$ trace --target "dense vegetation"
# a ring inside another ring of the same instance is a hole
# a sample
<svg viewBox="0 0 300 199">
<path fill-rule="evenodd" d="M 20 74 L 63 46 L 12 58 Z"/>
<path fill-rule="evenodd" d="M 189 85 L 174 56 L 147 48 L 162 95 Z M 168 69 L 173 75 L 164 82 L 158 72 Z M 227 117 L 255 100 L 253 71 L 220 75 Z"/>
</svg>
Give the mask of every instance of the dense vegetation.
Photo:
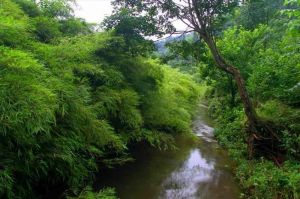
<svg viewBox="0 0 300 199">
<path fill-rule="evenodd" d="M 189 75 L 185 75 L 146 56 L 148 48 L 134 52 L 128 49 L 128 39 L 112 31 L 97 33 L 93 32 L 93 26 L 80 19 L 74 17 L 69 2 L 61 0 L 42 0 L 37 2 L 30 0 L 0 0 L 0 7 L 0 155 L 0 198 L 40 198 L 44 197 L 55 198 L 59 195 L 83 198 L 113 198 L 114 191 L 110 189 L 93 194 L 89 186 L 94 172 L 104 167 L 110 167 L 131 160 L 127 148 L 138 142 L 147 142 L 154 147 L 165 149 L 174 147 L 172 134 L 189 133 L 193 109 L 197 102 L 199 94 L 199 88 L 191 79 Z"/>
<path fill-rule="evenodd" d="M 246 127 L 247 121 L 234 80 L 230 75 L 226 75 L 222 72 L 211 66 L 215 65 L 212 55 L 206 47 L 192 33 L 177 41 L 166 44 L 170 48 L 163 54 L 162 61 L 193 75 L 196 80 L 209 86 L 206 96 L 211 115 L 217 122 L 216 136 L 220 143 L 225 146 L 236 161 L 236 175 L 244 191 L 244 198 L 294 198 L 300 198 L 300 103 L 300 66 L 299 42 L 300 37 L 299 24 L 299 4 L 295 1 L 274 1 L 260 0 L 258 1 L 250 1 L 235 9 L 233 13 L 227 16 L 227 23 L 223 26 L 218 26 L 221 31 L 216 38 L 218 48 L 224 57 L 231 63 L 239 68 L 246 82 L 248 91 L 259 118 L 273 128 L 273 135 L 266 141 L 264 137 L 257 134 L 257 147 L 258 153 L 249 161 L 247 145 L 247 131 Z M 272 143 L 272 148 L 268 148 L 269 140 L 277 140 Z"/>
<path fill-rule="evenodd" d="M 217 122 L 216 135 L 219 142 L 226 147 L 236 163 L 235 174 L 243 190 L 242 198 L 285 199 L 300 199 L 300 36 L 299 25 L 300 21 L 299 0 L 254 0 L 240 1 L 230 0 L 230 5 L 218 0 L 196 1 L 194 9 L 185 9 L 169 0 L 147 0 L 145 6 L 141 1 L 115 0 L 116 11 L 102 23 L 104 32 L 95 32 L 95 26 L 75 17 L 69 0 L 0 0 L 0 180 L 0 198 L 72 198 L 115 198 L 115 190 L 110 188 L 94 193 L 92 189 L 93 173 L 106 167 L 113 167 L 132 160 L 128 149 L 141 141 L 162 150 L 175 148 L 173 135 L 181 133 L 189 134 L 193 112 L 201 92 L 200 85 L 207 87 L 206 98 L 211 116 Z M 207 6 L 216 11 L 212 16 L 210 23 L 197 16 L 200 22 L 208 23 L 195 31 L 157 43 L 161 51 L 153 53 L 154 47 L 153 41 L 145 40 L 146 36 L 176 33 L 169 20 L 197 10 L 201 12 Z M 250 107 L 255 118 L 249 132 L 251 116 L 244 110 Z M 252 103 L 245 102 L 241 90 L 247 94 Z M 235 74 L 225 70 L 224 65 L 240 72 Z M 236 84 L 241 78 L 245 86 Z M 163 1 L 163 7 L 156 6 Z"/>
<path fill-rule="evenodd" d="M 273 15 L 269 15 L 269 19 L 252 24 L 249 28 L 247 24 L 237 22 L 237 25 L 225 31 L 223 36 L 218 43 L 222 51 L 227 59 L 239 66 L 246 79 L 248 89 L 252 98 L 259 117 L 275 129 L 271 137 L 277 137 L 272 145 L 272 148 L 264 147 L 269 142 L 258 137 L 259 152 L 256 159 L 249 161 L 245 158 L 246 150 L 244 127 L 245 120 L 239 104 L 239 100 L 236 96 L 236 92 L 230 78 L 223 78 L 224 84 L 212 84 L 214 89 L 209 96 L 214 96 L 215 100 L 211 101 L 210 106 L 213 114 L 219 123 L 219 127 L 216 133 L 221 143 L 226 146 L 237 161 L 237 175 L 249 198 L 300 198 L 300 114 L 300 92 L 299 81 L 300 83 L 299 50 L 300 33 L 295 24 L 299 24 L 299 18 L 296 16 L 287 16 L 285 12 L 286 7 L 282 4 L 272 9 Z M 250 9 L 258 3 L 254 2 L 241 9 Z M 270 7 L 274 6 L 274 2 L 263 1 Z M 241 12 L 238 19 L 247 17 Z M 261 13 L 259 9 L 250 11 Z M 256 17 L 253 12 L 253 22 Z M 215 73 L 215 75 L 220 77 L 220 74 Z M 227 89 L 227 95 L 223 92 Z"/>
</svg>

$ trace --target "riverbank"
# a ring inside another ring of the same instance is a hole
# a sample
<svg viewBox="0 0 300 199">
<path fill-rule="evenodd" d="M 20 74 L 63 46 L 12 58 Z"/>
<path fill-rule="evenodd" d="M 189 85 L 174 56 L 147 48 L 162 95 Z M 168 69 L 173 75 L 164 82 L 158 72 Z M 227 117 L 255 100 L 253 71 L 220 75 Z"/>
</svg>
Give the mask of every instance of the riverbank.
<svg viewBox="0 0 300 199">
<path fill-rule="evenodd" d="M 266 199 L 300 199 L 300 165 L 297 160 L 290 158 L 283 162 L 280 167 L 276 166 L 274 162 L 263 157 L 250 160 L 248 158 L 247 146 L 245 140 L 246 133 L 244 127 L 243 112 L 237 108 L 226 109 L 210 104 L 209 112 L 212 117 L 215 118 L 216 123 L 215 135 L 219 144 L 227 150 L 231 159 L 235 162 L 234 173 L 243 193 L 241 194 L 242 198 L 251 199 L 263 198 Z"/>
</svg>

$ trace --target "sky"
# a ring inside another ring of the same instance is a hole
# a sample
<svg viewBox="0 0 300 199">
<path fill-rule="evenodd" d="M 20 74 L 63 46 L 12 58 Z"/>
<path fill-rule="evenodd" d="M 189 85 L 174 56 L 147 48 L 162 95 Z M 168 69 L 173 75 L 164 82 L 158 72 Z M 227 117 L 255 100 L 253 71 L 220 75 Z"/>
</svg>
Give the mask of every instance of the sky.
<svg viewBox="0 0 300 199">
<path fill-rule="evenodd" d="M 111 4 L 112 0 L 76 0 L 78 6 L 74 7 L 75 16 L 85 19 L 88 22 L 92 23 L 96 23 L 98 24 L 102 22 L 105 17 L 110 15 L 111 14 L 113 10 L 113 6 Z M 181 22 L 175 20 L 174 24 L 177 30 L 186 30 L 186 25 Z"/>
<path fill-rule="evenodd" d="M 84 18 L 87 22 L 94 23 L 98 23 L 102 22 L 105 17 L 110 15 L 112 13 L 113 9 L 111 5 L 111 0 L 77 0 L 77 6 L 74 8 L 75 14 L 77 17 Z"/>
</svg>

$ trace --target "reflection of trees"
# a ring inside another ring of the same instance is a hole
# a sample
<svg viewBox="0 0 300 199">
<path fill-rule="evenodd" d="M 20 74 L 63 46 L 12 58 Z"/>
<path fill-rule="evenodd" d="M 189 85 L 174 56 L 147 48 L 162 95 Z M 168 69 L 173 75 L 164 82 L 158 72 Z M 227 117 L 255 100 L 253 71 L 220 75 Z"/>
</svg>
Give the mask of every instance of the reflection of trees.
<svg viewBox="0 0 300 199">
<path fill-rule="evenodd" d="M 159 194 L 161 198 L 179 199 L 208 198 L 226 198 L 225 196 L 228 195 L 230 199 L 234 199 L 233 194 L 230 190 L 225 190 L 224 187 L 235 187 L 231 180 L 231 176 L 224 171 L 224 165 L 228 164 L 224 151 L 219 149 L 217 143 L 209 143 L 204 140 L 200 141 L 198 147 L 194 146 L 187 140 L 182 137 L 177 137 L 177 147 L 180 149 L 176 151 L 159 151 L 144 145 L 137 146 L 133 151 L 136 161 L 108 172 L 103 172 L 104 175 L 100 175 L 99 180 L 103 186 L 109 186 L 116 187 L 121 198 L 157 198 Z M 224 191 L 224 196 L 217 196 Z"/>
<path fill-rule="evenodd" d="M 135 148 L 133 152 L 136 161 L 111 170 L 105 171 L 99 174 L 97 184 L 98 189 L 109 186 L 116 188 L 121 198 L 139 198 L 136 196 L 140 196 L 140 198 L 157 198 L 162 188 L 161 185 L 166 178 L 171 175 L 172 172 L 178 168 L 182 167 L 186 159 L 188 159 L 191 150 L 193 146 L 186 143 L 186 140 L 182 139 L 178 139 L 177 145 L 180 150 L 172 151 L 161 151 L 157 150 L 145 145 L 141 145 Z M 142 197 L 146 192 L 146 196 Z"/>
</svg>

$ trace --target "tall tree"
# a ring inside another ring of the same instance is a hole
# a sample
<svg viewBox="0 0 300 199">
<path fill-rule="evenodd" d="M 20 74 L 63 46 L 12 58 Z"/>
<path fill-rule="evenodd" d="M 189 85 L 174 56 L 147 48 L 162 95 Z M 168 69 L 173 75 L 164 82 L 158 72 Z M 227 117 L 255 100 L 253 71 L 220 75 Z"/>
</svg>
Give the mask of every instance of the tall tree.
<svg viewBox="0 0 300 199">
<path fill-rule="evenodd" d="M 217 28 L 216 28 L 223 20 L 227 14 L 239 4 L 239 0 L 142 0 L 144 1 L 136 0 L 115 0 L 114 4 L 118 10 L 124 7 L 130 8 L 137 15 L 146 15 L 155 20 L 158 29 L 164 32 L 173 34 L 178 32 L 173 25 L 174 20 L 180 20 L 188 28 L 183 32 L 196 32 L 207 45 L 211 52 L 217 67 L 221 70 L 232 76 L 236 83 L 241 100 L 243 104 L 244 110 L 248 120 L 248 129 L 250 133 L 249 140 L 249 152 L 251 157 L 253 153 L 253 141 L 261 125 L 258 118 L 247 91 L 244 79 L 241 74 L 239 69 L 228 62 L 225 59 L 220 52 L 216 44 L 215 35 Z"/>
</svg>

